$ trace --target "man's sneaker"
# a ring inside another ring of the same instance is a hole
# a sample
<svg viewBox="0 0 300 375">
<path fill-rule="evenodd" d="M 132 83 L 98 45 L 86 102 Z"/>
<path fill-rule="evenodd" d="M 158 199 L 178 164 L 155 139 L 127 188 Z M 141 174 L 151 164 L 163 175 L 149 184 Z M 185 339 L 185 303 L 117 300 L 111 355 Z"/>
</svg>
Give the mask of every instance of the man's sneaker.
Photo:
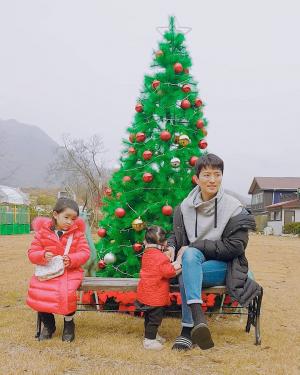
<svg viewBox="0 0 300 375">
<path fill-rule="evenodd" d="M 163 344 L 167 341 L 166 340 L 163 336 L 162 338 L 158 333 L 156 336 L 156 340 L 160 343 Z"/>
<path fill-rule="evenodd" d="M 150 350 L 159 350 L 163 349 L 163 346 L 158 340 L 154 339 L 149 339 L 145 338 L 143 342 L 143 345 L 145 349 Z"/>
</svg>

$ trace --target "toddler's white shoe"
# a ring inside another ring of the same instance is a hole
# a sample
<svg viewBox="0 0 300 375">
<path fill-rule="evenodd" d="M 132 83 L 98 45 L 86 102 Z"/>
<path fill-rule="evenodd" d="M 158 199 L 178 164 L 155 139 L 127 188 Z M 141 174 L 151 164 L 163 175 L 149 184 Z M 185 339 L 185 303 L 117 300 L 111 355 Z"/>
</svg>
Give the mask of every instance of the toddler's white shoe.
<svg viewBox="0 0 300 375">
<path fill-rule="evenodd" d="M 156 339 L 149 339 L 145 338 L 143 342 L 143 345 L 145 349 L 152 350 L 159 350 L 163 349 L 163 345 Z"/>
<path fill-rule="evenodd" d="M 156 340 L 160 343 L 163 344 L 167 341 L 166 340 L 163 336 L 162 338 L 158 333 L 156 336 Z"/>
</svg>

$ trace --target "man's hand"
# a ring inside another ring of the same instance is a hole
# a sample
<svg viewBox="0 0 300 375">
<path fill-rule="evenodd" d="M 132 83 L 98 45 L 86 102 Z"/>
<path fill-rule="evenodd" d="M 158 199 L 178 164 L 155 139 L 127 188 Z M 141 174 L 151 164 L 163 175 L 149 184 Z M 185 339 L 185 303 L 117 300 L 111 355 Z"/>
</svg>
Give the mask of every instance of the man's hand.
<svg viewBox="0 0 300 375">
<path fill-rule="evenodd" d="M 172 264 L 175 269 L 176 273 L 176 275 L 180 274 L 182 271 L 181 265 L 178 261 L 174 261 Z"/>
<path fill-rule="evenodd" d="M 181 264 L 182 262 L 182 257 L 184 253 L 188 247 L 189 246 L 183 246 L 183 248 L 182 246 L 178 252 L 176 260 L 177 261 Z"/>
<path fill-rule="evenodd" d="M 175 249 L 173 247 L 170 246 L 166 248 L 168 249 L 163 253 L 169 258 L 171 262 L 173 262 L 175 257 Z"/>
</svg>

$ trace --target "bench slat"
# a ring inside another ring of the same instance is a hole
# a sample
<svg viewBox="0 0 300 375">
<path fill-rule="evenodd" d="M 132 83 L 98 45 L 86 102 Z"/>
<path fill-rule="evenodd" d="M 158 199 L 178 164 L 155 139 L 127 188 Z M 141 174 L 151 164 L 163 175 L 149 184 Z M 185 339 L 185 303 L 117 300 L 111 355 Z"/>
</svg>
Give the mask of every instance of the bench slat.
<svg viewBox="0 0 300 375">
<path fill-rule="evenodd" d="M 85 277 L 78 291 L 104 291 L 109 290 L 132 291 L 136 291 L 137 285 L 139 281 L 139 278 L 111 278 L 89 277 Z M 203 293 L 222 294 L 226 293 L 226 286 L 215 286 L 217 287 L 212 287 L 203 289 Z M 170 288 L 171 292 L 179 291 L 179 287 L 176 285 L 171 285 Z"/>
</svg>

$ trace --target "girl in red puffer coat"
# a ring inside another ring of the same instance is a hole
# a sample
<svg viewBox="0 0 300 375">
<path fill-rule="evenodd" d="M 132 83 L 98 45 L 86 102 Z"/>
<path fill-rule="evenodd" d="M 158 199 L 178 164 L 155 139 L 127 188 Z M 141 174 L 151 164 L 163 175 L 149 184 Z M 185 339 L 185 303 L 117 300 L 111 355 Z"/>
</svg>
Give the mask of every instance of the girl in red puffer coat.
<svg viewBox="0 0 300 375">
<path fill-rule="evenodd" d="M 167 244 L 166 237 L 166 232 L 161 228 L 157 226 L 152 226 L 147 228 L 145 236 L 145 251 L 142 258 L 142 264 L 140 274 L 140 280 L 137 289 L 137 307 L 144 311 L 145 323 L 145 336 L 143 344 L 145 349 L 160 350 L 165 340 L 157 334 L 158 330 L 163 318 L 164 312 L 164 307 L 170 304 L 169 289 L 169 279 L 175 276 L 180 272 L 180 266 L 175 263 L 171 264 L 170 259 L 164 252 Z"/>
<path fill-rule="evenodd" d="M 54 314 L 64 315 L 64 326 L 62 338 L 63 341 L 73 341 L 75 336 L 75 326 L 73 318 L 77 307 L 76 292 L 82 281 L 83 277 L 83 271 L 80 267 L 89 260 L 90 252 L 85 236 L 85 225 L 82 219 L 78 217 L 79 213 L 79 209 L 76 202 L 68 198 L 60 198 L 57 202 L 53 210 L 53 215 L 52 219 L 39 217 L 33 223 L 33 227 L 35 231 L 35 236 L 28 251 L 29 260 L 36 265 L 44 265 L 55 256 L 62 255 L 65 269 L 63 275 L 47 280 L 41 281 L 35 275 L 31 278 L 26 302 L 33 309 L 37 311 L 43 324 L 43 328 L 39 336 L 39 340 L 45 340 L 51 338 L 56 329 Z M 68 241 L 70 235 L 72 240 L 68 255 L 64 255 L 64 251 Z"/>
</svg>

